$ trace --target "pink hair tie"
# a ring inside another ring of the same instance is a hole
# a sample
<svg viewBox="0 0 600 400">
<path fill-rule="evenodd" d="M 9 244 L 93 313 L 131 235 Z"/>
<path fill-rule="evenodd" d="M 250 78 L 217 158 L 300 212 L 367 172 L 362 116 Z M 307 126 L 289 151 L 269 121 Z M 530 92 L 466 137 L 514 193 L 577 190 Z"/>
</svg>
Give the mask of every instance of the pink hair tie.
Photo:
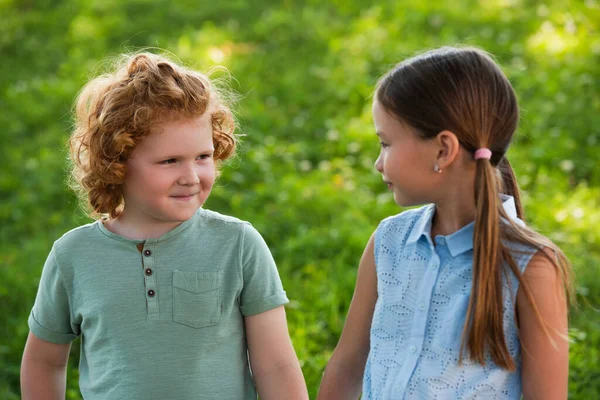
<svg viewBox="0 0 600 400">
<path fill-rule="evenodd" d="M 489 160 L 491 158 L 492 154 L 491 150 L 487 148 L 479 148 L 481 149 L 477 149 L 474 154 L 474 158 L 475 160 L 482 159 L 487 159 Z"/>
</svg>

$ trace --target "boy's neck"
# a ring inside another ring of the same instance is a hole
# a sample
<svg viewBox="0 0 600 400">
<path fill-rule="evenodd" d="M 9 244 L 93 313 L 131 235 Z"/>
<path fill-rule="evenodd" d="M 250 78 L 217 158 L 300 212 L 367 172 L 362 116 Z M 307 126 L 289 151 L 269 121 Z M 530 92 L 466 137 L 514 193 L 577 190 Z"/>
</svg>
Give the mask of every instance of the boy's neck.
<svg viewBox="0 0 600 400">
<path fill-rule="evenodd" d="M 135 223 L 122 214 L 117 218 L 104 221 L 104 226 L 111 232 L 132 240 L 145 240 L 149 238 L 159 238 L 179 225 L 180 225 L 182 221 L 172 221 L 160 223 L 147 224 L 146 226 Z"/>
</svg>

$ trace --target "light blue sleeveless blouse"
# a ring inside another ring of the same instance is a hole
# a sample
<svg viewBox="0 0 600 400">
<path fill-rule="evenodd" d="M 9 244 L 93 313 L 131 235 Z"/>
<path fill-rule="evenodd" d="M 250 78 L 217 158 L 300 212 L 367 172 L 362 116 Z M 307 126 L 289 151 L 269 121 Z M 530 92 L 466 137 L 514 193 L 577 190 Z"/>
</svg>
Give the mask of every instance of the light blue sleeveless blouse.
<svg viewBox="0 0 600 400">
<path fill-rule="evenodd" d="M 472 283 L 473 223 L 448 236 L 436 236 L 434 245 L 430 236 L 434 205 L 429 205 L 390 217 L 382 221 L 375 234 L 375 257 L 378 298 L 373 317 L 370 336 L 370 350 L 363 380 L 363 399 L 453 399 L 521 399 L 521 366 L 520 345 L 515 324 L 515 305 L 518 281 L 513 275 L 503 283 L 504 305 L 504 330 L 507 346 L 517 365 L 517 370 L 511 373 L 495 365 L 488 355 L 485 367 L 464 357 L 462 365 L 458 364 L 461 339 Z M 512 243 L 509 247 L 518 266 L 522 272 L 536 250 Z M 524 224 L 517 218 L 513 197 L 502 196 L 503 205 L 509 216 L 519 224 Z"/>
</svg>

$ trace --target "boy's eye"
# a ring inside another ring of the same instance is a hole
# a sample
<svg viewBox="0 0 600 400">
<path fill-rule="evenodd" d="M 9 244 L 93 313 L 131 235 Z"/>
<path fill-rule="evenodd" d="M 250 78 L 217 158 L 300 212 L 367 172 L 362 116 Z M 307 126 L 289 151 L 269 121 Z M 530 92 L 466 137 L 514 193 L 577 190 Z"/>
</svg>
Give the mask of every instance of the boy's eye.
<svg viewBox="0 0 600 400">
<path fill-rule="evenodd" d="M 177 161 L 173 158 L 169 159 L 161 161 L 161 164 L 172 164 L 176 162 Z"/>
<path fill-rule="evenodd" d="M 381 148 L 387 148 L 388 146 L 388 144 L 384 142 L 380 141 L 380 144 Z"/>
<path fill-rule="evenodd" d="M 213 156 L 210 154 L 202 154 L 197 157 L 197 159 L 202 160 L 206 160 L 211 158 Z"/>
</svg>

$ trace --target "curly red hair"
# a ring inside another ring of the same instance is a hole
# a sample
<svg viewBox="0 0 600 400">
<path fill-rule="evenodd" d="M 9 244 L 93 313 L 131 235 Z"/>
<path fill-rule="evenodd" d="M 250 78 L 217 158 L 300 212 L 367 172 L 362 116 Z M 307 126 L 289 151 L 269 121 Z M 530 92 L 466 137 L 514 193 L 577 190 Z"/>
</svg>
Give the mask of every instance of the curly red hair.
<svg viewBox="0 0 600 400">
<path fill-rule="evenodd" d="M 88 206 L 93 216 L 107 214 L 112 218 L 117 217 L 123 208 L 123 184 L 126 172 L 126 163 L 137 145 L 147 135 L 154 124 L 182 118 L 194 118 L 210 112 L 213 130 L 214 157 L 217 162 L 226 160 L 234 154 L 237 140 L 234 134 L 236 124 L 232 113 L 224 98 L 224 94 L 205 75 L 177 64 L 164 56 L 145 52 L 122 56 L 112 72 L 98 77 L 88 82 L 77 97 L 75 112 L 75 126 L 69 142 L 72 164 L 72 185 Z"/>
</svg>

